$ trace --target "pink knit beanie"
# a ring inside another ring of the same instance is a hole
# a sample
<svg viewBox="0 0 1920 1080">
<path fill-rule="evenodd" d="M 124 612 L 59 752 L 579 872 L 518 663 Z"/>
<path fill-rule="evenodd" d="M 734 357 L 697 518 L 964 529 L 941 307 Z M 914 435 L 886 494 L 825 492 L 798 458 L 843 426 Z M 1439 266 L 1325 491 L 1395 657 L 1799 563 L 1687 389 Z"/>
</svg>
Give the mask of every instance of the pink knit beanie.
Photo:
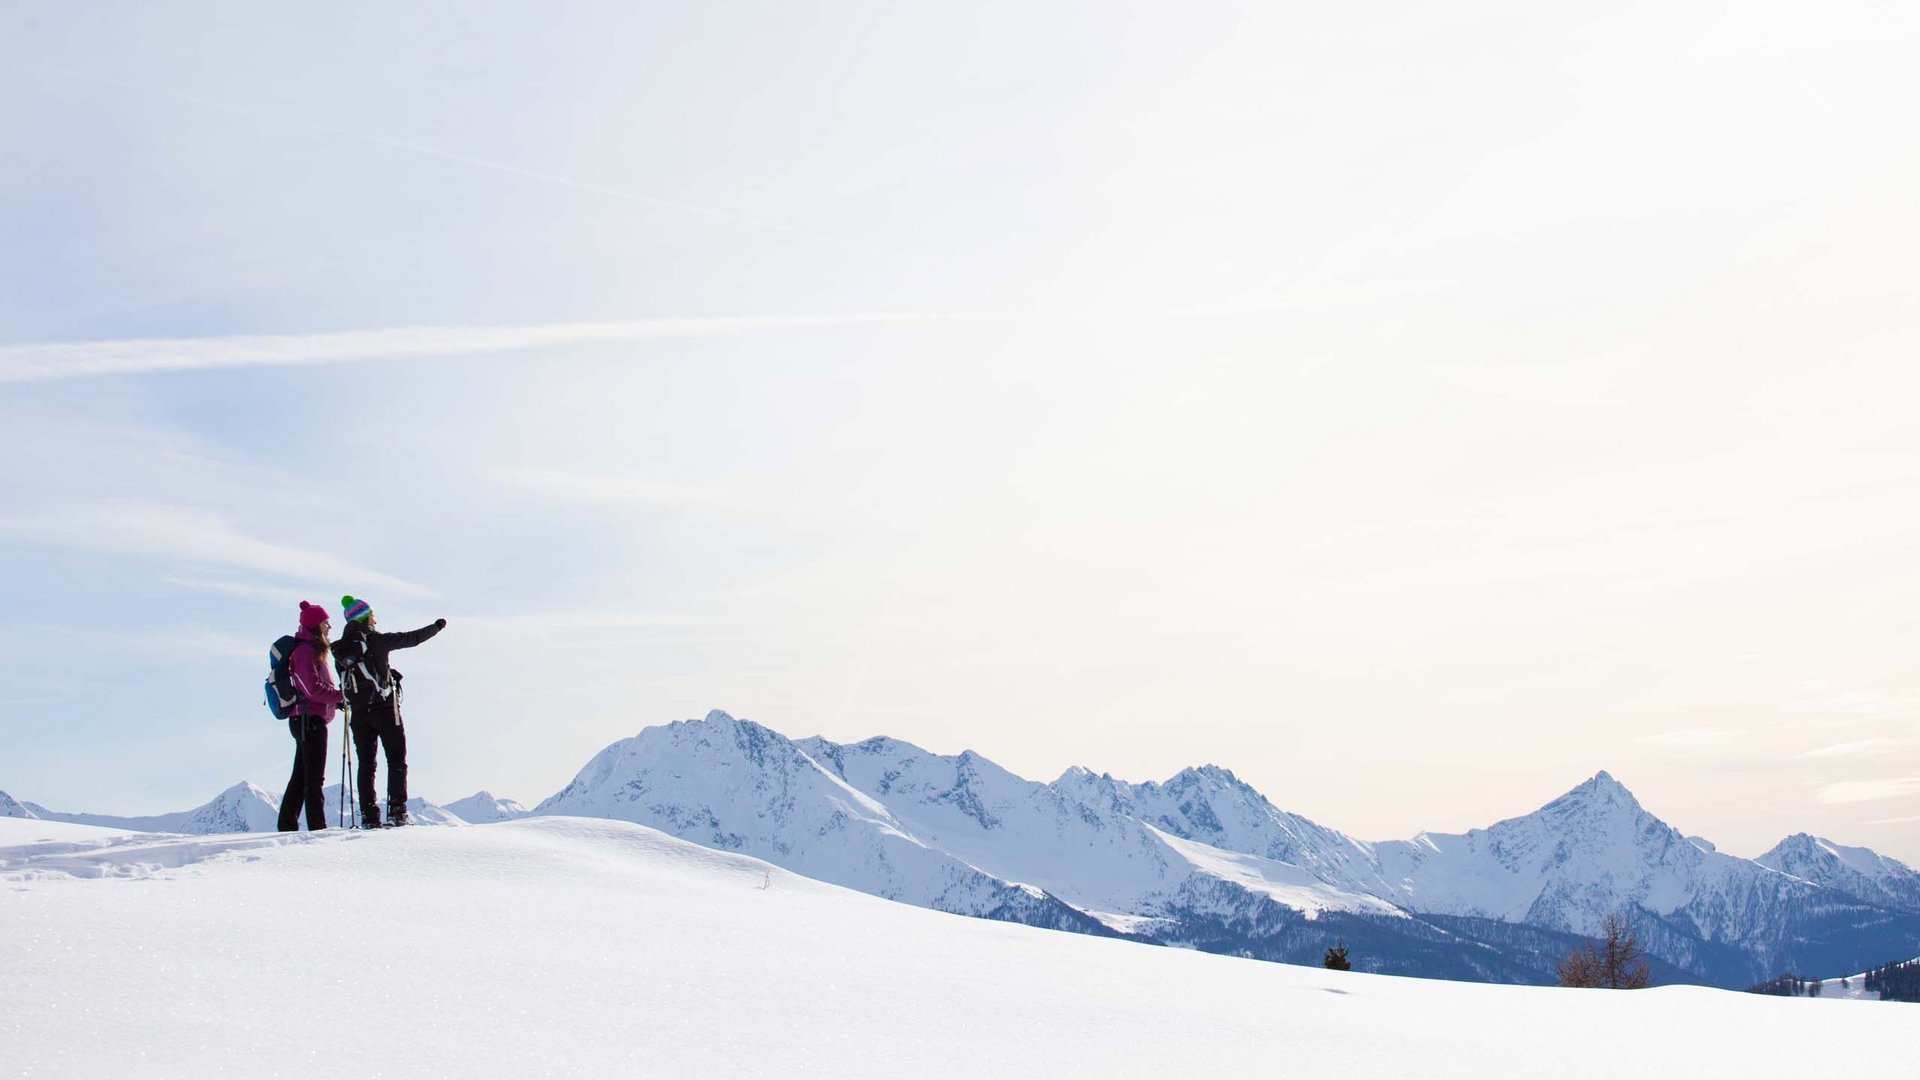
<svg viewBox="0 0 1920 1080">
<path fill-rule="evenodd" d="M 300 606 L 299 625 L 304 630 L 316 630 L 320 625 L 329 621 L 329 614 L 324 607 L 301 601 Z"/>
</svg>

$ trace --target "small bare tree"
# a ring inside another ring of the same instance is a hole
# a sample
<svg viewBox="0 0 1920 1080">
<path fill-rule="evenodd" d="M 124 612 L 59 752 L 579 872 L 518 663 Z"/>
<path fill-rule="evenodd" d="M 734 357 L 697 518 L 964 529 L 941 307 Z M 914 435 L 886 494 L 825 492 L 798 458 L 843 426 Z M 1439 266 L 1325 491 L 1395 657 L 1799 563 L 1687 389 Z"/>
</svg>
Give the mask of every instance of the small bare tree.
<svg viewBox="0 0 1920 1080">
<path fill-rule="evenodd" d="M 1349 957 L 1349 950 L 1341 939 L 1335 947 L 1328 948 L 1325 952 L 1323 958 L 1323 966 L 1328 969 L 1345 971 L 1351 969 L 1351 963 Z"/>
<path fill-rule="evenodd" d="M 1573 952 L 1558 967 L 1557 972 L 1561 986 L 1630 989 L 1646 988 L 1650 983 L 1651 975 L 1645 950 L 1623 916 L 1616 913 L 1607 915 L 1603 921 L 1598 939 L 1590 941 Z"/>
</svg>

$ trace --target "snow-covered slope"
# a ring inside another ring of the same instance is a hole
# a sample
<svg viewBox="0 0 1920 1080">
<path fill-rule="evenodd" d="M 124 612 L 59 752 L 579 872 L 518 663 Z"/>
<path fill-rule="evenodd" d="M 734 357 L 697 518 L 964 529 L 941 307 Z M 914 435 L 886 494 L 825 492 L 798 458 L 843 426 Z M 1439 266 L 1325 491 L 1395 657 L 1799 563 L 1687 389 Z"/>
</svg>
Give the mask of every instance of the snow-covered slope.
<svg viewBox="0 0 1920 1080">
<path fill-rule="evenodd" d="M 177 829 L 167 830 L 198 835 L 241 832 L 271 832 L 277 828 L 277 801 L 264 790 L 250 783 L 243 782 L 223 792 L 212 801 L 190 812 Z"/>
<path fill-rule="evenodd" d="M 1270 858 L 1246 859 L 1156 827 L 1133 814 L 1118 811 L 1101 794 L 1076 785 L 1047 785 L 1017 777 L 970 750 L 949 758 L 897 740 L 877 738 L 846 746 L 813 737 L 796 744 L 802 752 L 880 806 L 915 837 L 1001 878 L 1037 885 L 1085 910 L 1134 916 L 1167 916 L 1195 875 L 1238 886 L 1314 917 L 1327 910 L 1400 916 L 1393 906 L 1363 892 L 1345 892 L 1305 869 Z M 738 722 L 719 714 L 709 716 L 708 723 Z"/>
<path fill-rule="evenodd" d="M 1903 863 L 1865 848 L 1845 846 L 1800 832 L 1788 838 L 1755 860 L 1762 865 L 1896 910 L 1920 912 L 1920 874 Z"/>
<path fill-rule="evenodd" d="M 483 790 L 465 798 L 446 803 L 442 808 L 470 824 L 484 824 L 521 818 L 529 815 L 530 811 L 518 802 L 511 799 L 496 797 L 491 793 Z"/>
<path fill-rule="evenodd" d="M 813 878 L 939 910 L 1091 932 L 1103 930 L 1095 920 L 1037 888 L 998 878 L 914 836 L 911 827 L 795 746 L 793 742 L 761 726 L 716 712 L 703 721 L 681 721 L 613 744 L 595 756 L 565 789 L 538 805 L 534 814 L 599 817 L 640 823 L 715 848 L 759 856 Z"/>
<path fill-rule="evenodd" d="M 0 927 L 0 1041 L 10 1073 L 39 1078 L 143 1077 L 402 1076 L 424 1080 L 495 1076 L 827 1077 L 1320 1076 L 1375 1080 L 1458 1076 L 1486 1080 L 1639 1076 L 1903 1075 L 1912 1062 L 1912 1018 L 1904 1006 L 1783 999 L 1684 987 L 1628 993 L 1446 983 L 1270 964 L 966 919 L 878 900 L 623 822 L 536 818 L 481 828 L 194 838 L 135 836 L 23 819 L 0 820 L 0 877 L 7 899 Z M 369 894 L 381 896 L 379 919 L 288 918 L 287 912 L 357 910 Z M 394 1008 L 395 978 L 417 1004 Z"/>
<path fill-rule="evenodd" d="M 0 791 L 0 817 L 32 819 L 38 816 L 30 810 L 26 806 L 4 791 Z"/>
<path fill-rule="evenodd" d="M 1210 765 L 1185 769 L 1164 783 L 1129 783 L 1079 767 L 1069 769 L 1050 786 L 1101 812 L 1136 819 L 1179 837 L 1229 851 L 1259 856 L 1305 869 L 1322 881 L 1349 892 L 1380 897 L 1391 894 L 1391 884 L 1384 878 L 1370 845 L 1273 805 L 1265 796 L 1224 768 Z"/>
</svg>

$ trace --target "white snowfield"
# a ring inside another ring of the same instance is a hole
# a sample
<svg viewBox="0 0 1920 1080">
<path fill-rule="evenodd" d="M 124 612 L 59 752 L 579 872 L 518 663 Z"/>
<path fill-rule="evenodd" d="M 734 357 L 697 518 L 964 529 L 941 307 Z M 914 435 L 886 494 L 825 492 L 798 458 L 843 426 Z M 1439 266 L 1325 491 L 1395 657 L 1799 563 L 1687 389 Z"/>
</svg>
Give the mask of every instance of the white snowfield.
<svg viewBox="0 0 1920 1080">
<path fill-rule="evenodd" d="M 1279 965 L 982 921 L 884 901 L 619 821 L 548 817 L 463 828 L 220 836 L 137 835 L 32 819 L 0 818 L 0 1074 L 37 1078 L 397 1077 L 1130 1077 L 1321 1076 L 1484 1080 L 1639 1076 L 1910 1075 L 1919 1014 L 1906 1005 L 1763 997 L 1683 986 L 1627 993 L 1423 981 Z"/>
</svg>

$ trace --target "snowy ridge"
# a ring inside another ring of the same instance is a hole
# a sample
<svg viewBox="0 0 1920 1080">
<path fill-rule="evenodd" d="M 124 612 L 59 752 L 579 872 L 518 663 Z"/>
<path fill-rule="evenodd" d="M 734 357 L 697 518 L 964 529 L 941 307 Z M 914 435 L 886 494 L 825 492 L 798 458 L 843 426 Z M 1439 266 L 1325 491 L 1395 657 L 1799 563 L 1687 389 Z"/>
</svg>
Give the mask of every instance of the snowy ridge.
<svg viewBox="0 0 1920 1080">
<path fill-rule="evenodd" d="M 1033 884 L 1085 910 L 1140 916 L 1165 916 L 1195 875 L 1217 879 L 1315 916 L 1329 910 L 1399 916 L 1393 906 L 1365 893 L 1344 891 L 1295 866 L 1265 858 L 1249 860 L 1154 827 L 1133 814 L 1117 813 L 1101 792 L 1076 785 L 1043 784 L 1017 777 L 972 751 L 948 758 L 896 740 L 881 738 L 843 746 L 814 737 L 796 745 L 887 811 L 889 818 L 923 841 L 1005 879 Z"/>
<path fill-rule="evenodd" d="M 714 713 L 704 721 L 683 721 L 614 743 L 593 758 L 570 785 L 538 806 L 534 814 L 609 818 L 643 824 L 709 847 L 753 855 L 810 877 L 891 899 L 952 912 L 1105 934 L 1105 925 L 1034 887 L 999 878 L 921 840 L 882 805 L 851 786 L 785 738 L 757 724 Z"/>
<path fill-rule="evenodd" d="M 231 833 L 269 833 L 277 831 L 279 800 L 267 790 L 245 781 L 230 787 L 206 803 L 188 810 L 156 815 L 130 816 L 56 812 L 32 803 L 15 803 L 23 812 L 1 816 L 17 816 L 124 831 L 204 836 Z M 416 797 L 408 801 L 409 815 L 416 824 L 437 825 L 462 825 L 468 823 L 455 813 Z M 340 813 L 342 785 L 337 783 L 323 789 L 328 826 L 336 826 L 342 821 Z M 0 797 L 13 801 L 1 791 Z"/>
<path fill-rule="evenodd" d="M 37 818 L 37 815 L 5 791 L 0 791 L 0 817 L 30 819 Z"/>
<path fill-rule="evenodd" d="M 647 824 L 698 843 L 755 855 L 804 874 L 894 899 L 966 914 L 988 914 L 1008 888 L 1045 901 L 1044 925 L 1063 925 L 1061 908 L 1135 936 L 1216 951 L 1308 962 L 1336 935 L 1364 945 L 1379 969 L 1465 978 L 1550 980 L 1553 963 L 1611 912 L 1627 914 L 1664 966 L 1665 977 L 1745 987 L 1777 970 L 1863 967 L 1920 941 L 1920 912 L 1722 853 L 1660 821 L 1605 771 L 1532 813 L 1464 834 L 1423 834 L 1410 841 L 1364 842 L 1278 808 L 1227 770 L 1212 765 L 1185 770 L 1163 783 L 1132 784 L 1076 767 L 1049 785 L 1017 777 L 972 750 L 947 757 L 886 736 L 844 745 L 817 738 L 796 740 L 716 710 L 704 719 L 651 728 L 608 748 L 534 813 L 603 816 Z M 1866 853 L 1848 856 L 1845 867 L 1879 866 L 1881 881 L 1905 880 Z"/>
<path fill-rule="evenodd" d="M 1878 903 L 1894 910 L 1920 911 L 1920 874 L 1901 862 L 1864 848 L 1843 846 L 1828 840 L 1802 833 L 1789 837 L 1755 860 L 1762 865 L 1810 882 Z"/>
<path fill-rule="evenodd" d="M 485 824 L 516 819 L 527 816 L 532 812 L 515 800 L 497 797 L 483 789 L 470 796 L 444 804 L 443 809 L 469 824 Z"/>
</svg>

